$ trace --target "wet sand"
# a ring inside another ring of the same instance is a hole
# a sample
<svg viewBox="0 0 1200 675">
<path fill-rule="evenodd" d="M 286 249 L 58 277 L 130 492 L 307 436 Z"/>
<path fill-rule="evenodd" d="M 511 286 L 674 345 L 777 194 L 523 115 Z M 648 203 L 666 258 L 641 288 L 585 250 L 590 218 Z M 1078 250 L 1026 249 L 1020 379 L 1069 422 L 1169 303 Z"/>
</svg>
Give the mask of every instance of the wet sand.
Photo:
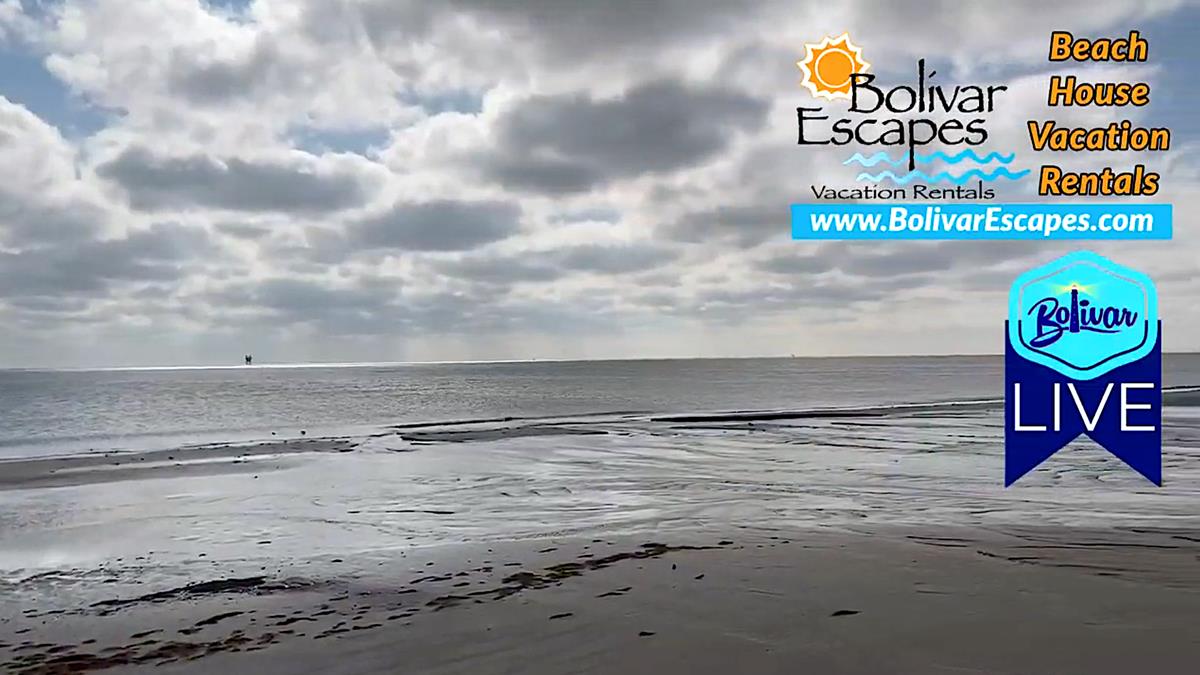
<svg viewBox="0 0 1200 675">
<path fill-rule="evenodd" d="M 4 623 L 0 655 L 5 671 L 23 674 L 155 669 L 165 673 L 785 673 L 1126 673 L 1149 667 L 1155 673 L 1187 673 L 1200 657 L 1199 534 L 1170 531 L 1110 532 L 1039 530 L 983 536 L 977 531 L 847 533 L 817 530 L 778 531 L 741 529 L 727 537 L 696 532 L 657 542 L 623 538 L 561 539 L 426 548 L 375 560 L 330 560 L 323 568 L 333 573 L 340 563 L 352 563 L 353 574 L 315 578 L 277 572 L 258 577 L 210 581 L 48 613 L 28 610 Z"/>
<path fill-rule="evenodd" d="M 359 443 L 345 438 L 322 438 L 318 439 L 296 439 L 256 443 L 200 445 L 175 449 L 133 453 L 112 452 L 0 461 L 0 489 L 30 489 L 125 481 L 146 480 L 162 477 L 180 477 L 240 473 L 283 468 L 290 465 L 290 456 L 310 453 L 351 452 Z"/>
<path fill-rule="evenodd" d="M 1200 657 L 1200 522 L 1196 513 L 1200 418 L 1173 419 L 1164 459 L 1169 486 L 1152 488 L 1095 448 L 1076 443 L 1013 489 L 1002 489 L 1001 423 L 995 410 L 956 407 L 939 412 L 751 419 L 731 415 L 653 420 L 627 413 L 600 419 L 517 420 L 398 426 L 369 436 L 208 445 L 154 452 L 0 461 L 0 671 L 20 674 L 114 672 L 212 673 L 534 673 L 966 673 L 1027 674 L 1191 673 Z"/>
</svg>

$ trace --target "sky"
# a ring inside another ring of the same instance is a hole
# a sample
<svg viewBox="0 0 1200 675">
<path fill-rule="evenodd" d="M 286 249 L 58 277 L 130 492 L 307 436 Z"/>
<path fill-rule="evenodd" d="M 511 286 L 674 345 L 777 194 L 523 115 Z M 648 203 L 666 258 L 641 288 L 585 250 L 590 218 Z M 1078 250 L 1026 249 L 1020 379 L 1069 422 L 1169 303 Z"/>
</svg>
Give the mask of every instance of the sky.
<svg viewBox="0 0 1200 675">
<path fill-rule="evenodd" d="M 813 200 L 809 185 L 854 186 L 844 150 L 796 146 L 796 106 L 819 104 L 799 83 L 805 43 L 849 31 L 882 83 L 913 83 L 919 57 L 936 67 L 943 82 L 1005 84 L 1003 111 L 989 117 L 989 150 L 1018 153 L 1014 167 L 1035 168 L 1046 160 L 1030 150 L 1025 119 L 1092 125 L 1122 118 L 1173 129 L 1168 153 L 1086 153 L 1060 159 L 1075 169 L 1128 168 L 1141 161 L 1163 175 L 1157 200 L 1175 204 L 1175 238 L 1172 242 L 1091 243 L 1086 247 L 1150 274 L 1158 285 L 1167 351 L 1200 350 L 1200 238 L 1197 234 L 1200 6 L 1176 0 L 1057 2 L 885 2 L 654 0 L 572 3 L 555 0 L 227 0 L 0 0 L 0 368 L 236 364 L 249 351 L 262 363 L 716 356 L 1001 353 L 1008 288 L 1018 273 L 1081 246 L 1039 242 L 799 242 L 790 240 L 788 204 Z M 1146 109 L 1049 109 L 1044 101 L 1049 74 L 1066 72 L 1084 79 L 1150 82 L 1152 103 Z M 1052 28 L 1112 38 L 1138 28 L 1151 42 L 1146 64 L 1053 65 L 1045 60 Z M 1034 200 L 1034 181 L 998 186 L 1001 202 Z"/>
</svg>

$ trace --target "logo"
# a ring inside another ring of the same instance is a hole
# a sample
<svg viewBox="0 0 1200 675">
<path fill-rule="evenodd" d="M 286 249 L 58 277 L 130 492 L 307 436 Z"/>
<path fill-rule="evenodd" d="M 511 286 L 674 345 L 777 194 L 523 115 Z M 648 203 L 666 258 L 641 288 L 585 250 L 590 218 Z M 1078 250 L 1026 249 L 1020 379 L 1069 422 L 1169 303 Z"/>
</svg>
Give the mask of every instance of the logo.
<svg viewBox="0 0 1200 675">
<path fill-rule="evenodd" d="M 796 63 L 803 73 L 802 85 L 810 90 L 815 97 L 829 99 L 850 98 L 852 76 L 866 72 L 871 64 L 863 59 L 861 49 L 852 42 L 847 32 L 835 38 L 826 37 L 818 43 L 806 44 L 806 58 Z"/>
<path fill-rule="evenodd" d="M 1028 360 L 1047 366 L 1075 379 L 1088 380 L 1149 355 L 1158 341 L 1157 303 L 1153 283 L 1146 275 L 1118 265 L 1089 252 L 1079 252 L 1025 273 L 1014 282 L 1010 296 L 1009 339 L 1017 353 Z"/>
<path fill-rule="evenodd" d="M 1014 482 L 1081 434 L 1087 435 L 1154 483 L 1161 484 L 1161 333 L 1156 290 L 1150 277 L 1089 252 L 1076 252 L 1020 275 L 1011 286 L 1006 330 L 1006 486 Z"/>
<path fill-rule="evenodd" d="M 918 180 L 928 183 L 943 182 L 961 186 L 972 180 L 980 183 L 1001 179 L 1016 180 L 1028 174 L 1029 170 L 1012 171 L 1008 166 L 1016 156 L 1012 153 L 977 152 L 972 148 L 988 142 L 987 116 L 995 111 L 998 99 L 1009 88 L 1005 85 L 941 84 L 936 69 L 928 67 L 923 57 L 915 65 L 915 82 L 884 88 L 878 84 L 861 47 L 855 44 L 848 33 L 805 44 L 805 57 L 796 63 L 802 74 L 801 84 L 817 99 L 850 101 L 845 116 L 834 119 L 820 107 L 797 107 L 798 145 L 812 145 L 902 147 L 904 154 L 894 157 L 887 149 L 852 153 L 843 164 L 858 164 L 864 169 L 855 180 L 878 183 L 887 180 L 902 186 Z M 954 166 L 969 161 L 977 166 L 961 171 Z M 951 148 L 953 152 L 930 148 L 935 145 Z"/>
</svg>

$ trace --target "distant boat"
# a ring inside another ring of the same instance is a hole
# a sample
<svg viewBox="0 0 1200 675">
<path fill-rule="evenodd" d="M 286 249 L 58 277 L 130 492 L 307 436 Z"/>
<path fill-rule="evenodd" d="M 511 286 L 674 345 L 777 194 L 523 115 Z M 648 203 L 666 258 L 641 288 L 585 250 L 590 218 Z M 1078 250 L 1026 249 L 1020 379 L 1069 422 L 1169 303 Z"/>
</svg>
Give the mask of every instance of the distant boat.
<svg viewBox="0 0 1200 675">
<path fill-rule="evenodd" d="M 248 354 L 244 356 L 244 359 L 245 365 L 252 365 L 253 360 L 253 356 L 249 354 Z"/>
</svg>

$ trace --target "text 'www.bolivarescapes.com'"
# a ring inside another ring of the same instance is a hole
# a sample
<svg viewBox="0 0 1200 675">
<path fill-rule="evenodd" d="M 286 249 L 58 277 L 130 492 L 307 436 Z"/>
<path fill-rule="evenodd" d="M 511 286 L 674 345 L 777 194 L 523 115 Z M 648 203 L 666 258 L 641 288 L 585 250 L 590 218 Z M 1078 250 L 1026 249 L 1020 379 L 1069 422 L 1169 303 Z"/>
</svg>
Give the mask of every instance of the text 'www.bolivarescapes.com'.
<svg viewBox="0 0 1200 675">
<path fill-rule="evenodd" d="M 935 205 L 917 204 L 795 204 L 791 206 L 792 231 L 793 239 L 803 240 L 872 239 L 1062 239 L 1087 240 L 1116 239 L 1161 240 L 1172 238 L 1172 206 L 1167 204 L 987 204 L 964 203 Z"/>
</svg>

